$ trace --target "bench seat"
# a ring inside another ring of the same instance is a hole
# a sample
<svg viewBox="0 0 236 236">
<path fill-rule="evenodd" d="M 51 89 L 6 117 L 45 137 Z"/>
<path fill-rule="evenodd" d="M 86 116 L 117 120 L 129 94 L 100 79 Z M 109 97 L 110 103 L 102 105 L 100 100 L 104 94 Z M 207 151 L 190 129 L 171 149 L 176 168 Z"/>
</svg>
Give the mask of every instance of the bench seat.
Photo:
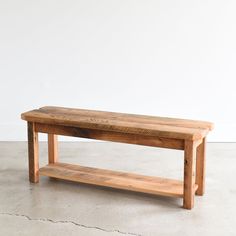
<svg viewBox="0 0 236 236">
<path fill-rule="evenodd" d="M 111 112 L 67 108 L 47 106 L 24 113 L 20 116 L 25 120 L 31 122 L 35 122 L 45 124 L 67 126 L 99 130 L 110 131 L 122 133 L 169 138 L 193 140 L 203 139 L 207 134 L 213 128 L 213 124 L 209 122 L 192 120 L 171 118 L 150 116 Z"/>
</svg>

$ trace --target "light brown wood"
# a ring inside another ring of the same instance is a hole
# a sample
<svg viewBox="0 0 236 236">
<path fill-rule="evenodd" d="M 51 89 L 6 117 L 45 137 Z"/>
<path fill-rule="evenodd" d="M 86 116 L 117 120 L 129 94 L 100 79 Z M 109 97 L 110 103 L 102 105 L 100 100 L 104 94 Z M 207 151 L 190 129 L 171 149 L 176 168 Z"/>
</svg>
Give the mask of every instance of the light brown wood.
<svg viewBox="0 0 236 236">
<path fill-rule="evenodd" d="M 35 128 L 37 132 L 48 133 L 53 134 L 70 136 L 101 140 L 126 143 L 150 146 L 168 148 L 172 149 L 183 150 L 184 148 L 184 140 L 176 139 L 161 138 L 150 136 L 139 135 L 131 134 L 126 134 L 118 132 L 87 129 L 75 127 L 68 127 L 64 126 L 52 125 L 36 123 L 36 124 Z"/>
<path fill-rule="evenodd" d="M 194 126 L 194 121 L 163 118 L 157 117 L 142 116 L 119 113 L 114 113 L 84 110 L 80 109 L 62 108 L 54 108 L 48 107 L 27 112 L 22 114 L 22 119 L 33 122 L 42 123 L 44 124 L 68 126 L 99 130 L 110 131 L 150 136 L 154 136 L 166 138 L 197 140 L 205 137 L 211 128 L 211 123 L 196 121 Z"/>
<path fill-rule="evenodd" d="M 84 183 L 135 191 L 158 195 L 181 197 L 183 198 L 183 207 L 187 209 L 192 209 L 194 205 L 194 194 L 203 195 L 205 183 L 205 154 L 206 136 L 213 127 L 213 124 L 209 122 L 170 118 L 139 115 L 79 109 L 52 107 L 45 107 L 24 113 L 20 116 L 28 122 L 29 175 L 30 182 L 36 183 L 39 179 L 39 173 L 51 177 Z M 161 178 L 107 170 L 100 169 L 67 164 L 58 163 L 58 158 L 57 135 L 63 135 L 110 141 L 150 146 L 184 150 L 184 181 L 173 180 Z M 38 132 L 44 133 L 48 133 L 48 147 L 49 165 L 39 170 L 38 161 Z"/>
<path fill-rule="evenodd" d="M 53 134 L 48 132 L 48 157 L 49 163 L 54 163 L 58 161 L 58 146 L 57 135 Z"/>
<path fill-rule="evenodd" d="M 196 148 L 202 143 L 203 139 L 197 139 L 199 140 L 195 140 L 194 143 L 194 147 Z M 36 126 L 37 126 L 37 125 L 36 124 Z"/>
<path fill-rule="evenodd" d="M 39 180 L 39 174 L 38 169 L 39 171 L 39 163 L 38 156 L 39 158 L 38 149 L 38 134 L 35 130 L 35 124 L 30 122 L 28 122 L 28 154 L 29 172 L 29 178 L 30 182 L 35 183 L 37 183 Z"/>
<path fill-rule="evenodd" d="M 196 148 L 193 141 L 186 140 L 185 142 L 184 159 L 184 192 L 183 207 L 186 209 L 192 209 L 194 205 L 195 185 L 195 169 L 196 163 L 195 165 L 196 153 Z"/>
<path fill-rule="evenodd" d="M 206 138 L 204 138 L 202 142 L 198 147 L 197 149 L 196 166 L 196 184 L 198 184 L 198 189 L 196 193 L 196 195 L 198 195 L 202 196 L 204 194 L 205 190 L 205 152 L 206 142 Z"/>
<path fill-rule="evenodd" d="M 210 122 L 185 119 L 173 118 L 154 116 L 141 115 L 124 113 L 111 112 L 103 111 L 92 110 L 73 108 L 69 108 L 50 106 L 46 106 L 39 109 L 50 112 L 51 112 L 55 114 L 67 114 L 68 112 L 75 115 L 82 116 L 88 116 L 93 118 L 96 117 L 102 118 L 106 117 L 108 119 L 118 119 L 124 121 L 129 121 L 141 123 L 149 123 L 165 125 L 169 125 L 183 127 L 202 129 L 207 129 L 212 130 L 214 125 Z"/>
<path fill-rule="evenodd" d="M 50 164 L 40 169 L 40 175 L 67 180 L 84 183 L 115 188 L 140 192 L 152 194 L 157 195 L 172 196 L 177 197 L 183 197 L 183 182 L 181 181 L 141 175 L 122 172 L 101 169 L 68 164 L 60 163 L 56 163 L 54 164 Z M 197 185 L 195 185 L 195 189 L 197 189 Z"/>
</svg>

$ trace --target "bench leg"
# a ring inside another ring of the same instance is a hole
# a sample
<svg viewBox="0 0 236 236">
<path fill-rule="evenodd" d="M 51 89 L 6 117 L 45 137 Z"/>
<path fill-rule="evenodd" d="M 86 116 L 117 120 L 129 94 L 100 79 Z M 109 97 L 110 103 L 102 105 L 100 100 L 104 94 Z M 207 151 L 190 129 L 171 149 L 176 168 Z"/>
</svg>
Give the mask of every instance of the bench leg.
<svg viewBox="0 0 236 236">
<path fill-rule="evenodd" d="M 196 183 L 198 186 L 198 188 L 196 192 L 196 195 L 198 195 L 202 196 L 204 194 L 205 190 L 205 155 L 206 139 L 204 138 L 202 142 L 197 148 L 196 166 Z"/>
<path fill-rule="evenodd" d="M 31 122 L 28 122 L 28 153 L 29 171 L 29 180 L 30 182 L 35 183 L 39 182 L 39 165 L 38 158 L 39 160 L 38 147 L 38 134 L 35 130 L 35 124 Z"/>
<path fill-rule="evenodd" d="M 56 163 L 58 160 L 58 146 L 57 135 L 53 134 L 48 134 L 48 159 L 49 163 Z"/>
<path fill-rule="evenodd" d="M 196 148 L 193 141 L 187 141 L 186 139 L 185 143 L 184 158 L 184 189 L 183 204 L 183 208 L 188 209 L 192 209 L 194 205 L 195 187 L 195 162 L 196 152 Z"/>
</svg>

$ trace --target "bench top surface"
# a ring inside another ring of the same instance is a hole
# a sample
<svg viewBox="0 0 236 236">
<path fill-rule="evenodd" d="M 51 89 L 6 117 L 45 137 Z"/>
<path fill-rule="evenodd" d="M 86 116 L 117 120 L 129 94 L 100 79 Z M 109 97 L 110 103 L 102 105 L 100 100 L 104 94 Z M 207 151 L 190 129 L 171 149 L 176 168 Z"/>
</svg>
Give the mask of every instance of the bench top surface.
<svg viewBox="0 0 236 236">
<path fill-rule="evenodd" d="M 111 112 L 100 111 L 80 109 L 47 106 L 38 109 L 26 112 L 21 114 L 21 118 L 27 121 L 45 124 L 69 126 L 91 129 L 128 133 L 169 138 L 195 140 L 204 138 L 209 131 L 213 129 L 213 124 L 209 122 L 192 120 L 161 117 L 131 114 Z"/>
</svg>

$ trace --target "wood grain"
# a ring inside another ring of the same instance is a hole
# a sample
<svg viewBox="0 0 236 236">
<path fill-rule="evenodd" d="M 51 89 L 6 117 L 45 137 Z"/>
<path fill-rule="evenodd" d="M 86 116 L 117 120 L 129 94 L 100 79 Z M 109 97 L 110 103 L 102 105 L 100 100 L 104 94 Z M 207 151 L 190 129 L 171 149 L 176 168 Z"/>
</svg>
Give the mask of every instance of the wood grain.
<svg viewBox="0 0 236 236">
<path fill-rule="evenodd" d="M 130 134 L 126 134 L 118 132 L 108 131 L 103 131 L 73 127 L 60 126 L 56 125 L 52 125 L 36 123 L 35 128 L 37 132 L 47 133 L 52 134 L 62 135 L 78 137 L 93 139 L 125 143 L 142 145 L 149 146 L 160 147 L 172 149 L 183 150 L 184 148 L 184 140 L 176 139 L 161 138 L 157 137 L 140 135 Z"/>
<path fill-rule="evenodd" d="M 128 190 L 146 193 L 157 195 L 172 196 L 177 197 L 183 197 L 183 182 L 181 181 L 162 178 L 157 177 L 145 176 L 141 175 L 122 172 L 101 169 L 61 163 L 56 163 L 54 164 L 50 164 L 40 169 L 40 175 L 63 179 L 78 182 L 96 185 L 109 187 Z M 195 185 L 195 190 L 197 187 Z"/>
<path fill-rule="evenodd" d="M 182 139 L 195 140 L 204 138 L 212 127 L 212 123 L 197 121 L 186 120 L 165 118 L 134 115 L 119 113 L 114 113 L 85 110 L 80 109 L 62 108 L 45 107 L 43 108 L 27 112 L 22 114 L 22 119 L 33 122 L 46 124 L 68 126 L 100 130 L 141 135 L 162 137 L 167 138 Z"/>
<path fill-rule="evenodd" d="M 203 195 L 205 184 L 205 154 L 206 136 L 209 131 L 213 129 L 213 124 L 209 122 L 181 119 L 130 114 L 99 111 L 57 107 L 44 107 L 21 114 L 22 119 L 28 121 L 28 138 L 29 160 L 29 176 L 30 182 L 37 183 L 39 180 L 39 173 L 51 177 L 84 183 L 141 192 L 158 195 L 181 197 L 183 198 L 183 207 L 187 209 L 192 209 L 194 205 L 194 194 Z M 58 163 L 58 158 L 57 135 L 63 135 L 117 142 L 175 149 L 184 150 L 184 182 L 181 181 L 114 171 L 68 164 Z M 48 148 L 49 164 L 39 170 L 38 157 L 38 132 L 44 133 L 48 133 Z"/>
<path fill-rule="evenodd" d="M 48 134 L 48 157 L 49 163 L 54 163 L 58 161 L 58 146 L 57 135 L 49 133 Z"/>
<path fill-rule="evenodd" d="M 169 125 L 183 127 L 204 129 L 208 129 L 212 130 L 214 125 L 210 122 L 185 119 L 173 118 L 154 116 L 141 115 L 124 113 L 110 112 L 104 111 L 90 110 L 84 109 L 59 107 L 51 106 L 46 106 L 39 109 L 42 110 L 49 112 L 53 112 L 55 114 L 66 114 L 69 112 L 75 115 L 82 116 L 84 115 L 88 117 L 98 117 L 102 118 L 106 117 L 108 119 L 118 119 L 124 121 L 134 121 L 140 123 L 151 123 L 156 124 Z"/>
<path fill-rule="evenodd" d="M 193 141 L 186 140 L 185 142 L 184 161 L 184 192 L 183 207 L 186 209 L 192 209 L 194 205 L 195 185 L 195 169 L 196 163 L 195 165 L 196 155 L 196 149 L 195 145 Z"/>
<path fill-rule="evenodd" d="M 30 122 L 28 122 L 28 155 L 29 173 L 29 178 L 30 182 L 35 183 L 39 182 L 39 174 L 38 172 L 39 168 L 39 164 L 38 143 L 38 134 L 35 130 L 35 124 Z"/>
<path fill-rule="evenodd" d="M 196 193 L 196 195 L 198 195 L 202 196 L 204 194 L 205 190 L 205 151 L 206 143 L 206 139 L 205 137 L 200 145 L 199 145 L 197 149 L 196 164 L 196 184 L 198 184 L 198 189 Z"/>
</svg>

